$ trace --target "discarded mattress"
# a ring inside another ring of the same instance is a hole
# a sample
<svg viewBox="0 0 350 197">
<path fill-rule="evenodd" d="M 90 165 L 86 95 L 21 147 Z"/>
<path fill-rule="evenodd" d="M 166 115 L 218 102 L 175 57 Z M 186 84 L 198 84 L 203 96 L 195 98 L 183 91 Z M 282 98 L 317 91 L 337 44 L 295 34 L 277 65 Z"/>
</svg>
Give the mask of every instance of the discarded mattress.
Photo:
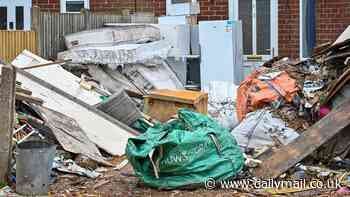
<svg viewBox="0 0 350 197">
<path fill-rule="evenodd" d="M 122 65 L 126 64 L 143 63 L 148 63 L 156 59 L 166 59 L 171 48 L 170 44 L 166 41 L 163 40 L 144 44 L 127 44 L 123 45 L 103 44 L 98 44 L 80 47 L 76 47 L 64 52 L 58 53 L 58 59 L 65 60 L 71 59 L 72 63 L 91 64 L 98 64 L 114 66 Z"/>
<path fill-rule="evenodd" d="M 169 53 L 169 57 L 183 57 L 189 55 L 190 55 L 190 47 L 191 37 L 190 39 L 191 33 L 191 28 L 189 24 L 169 24 L 164 23 L 160 24 L 148 24 L 160 30 L 161 39 L 168 41 L 171 46 L 171 49 Z M 117 23 L 109 23 L 104 25 L 111 27 L 123 27 L 132 25 L 133 24 Z"/>
<path fill-rule="evenodd" d="M 124 66 L 122 69 L 116 70 L 104 65 L 97 66 L 95 65 L 88 65 L 89 73 L 95 80 L 99 81 L 102 86 L 106 88 L 109 92 L 114 93 L 118 92 L 122 89 L 126 90 L 129 95 L 144 95 L 148 93 L 154 89 L 184 89 L 183 85 L 177 76 L 171 68 L 163 60 L 162 63 L 157 65 L 147 66 L 143 64 L 132 64 Z"/>
<path fill-rule="evenodd" d="M 123 68 L 122 72 L 127 78 L 132 79 L 133 83 L 139 88 L 137 89 L 144 89 L 148 94 L 150 90 L 157 89 L 182 89 L 184 88 L 181 82 L 177 76 L 171 68 L 165 63 L 167 62 L 162 61 L 161 64 L 150 66 L 139 64 L 128 65 Z"/>
<path fill-rule="evenodd" d="M 112 44 L 116 45 L 127 44 L 140 44 L 144 43 L 157 41 L 161 39 L 160 31 L 157 27 L 150 25 L 123 25 L 125 26 L 120 26 L 90 30 L 71 34 L 65 36 L 65 43 L 67 48 L 70 49 L 76 47 L 80 47 L 98 44 Z"/>
<path fill-rule="evenodd" d="M 242 121 L 245 117 L 247 113 L 251 112 L 264 107 L 269 104 L 274 104 L 278 109 L 278 105 L 285 103 L 290 103 L 293 99 L 299 89 L 298 89 L 296 81 L 290 77 L 285 71 L 277 71 L 266 73 L 267 69 L 262 68 L 256 70 L 241 83 L 238 89 L 237 96 L 237 114 L 239 121 Z"/>
<path fill-rule="evenodd" d="M 273 146 L 275 142 L 273 138 L 274 136 L 282 145 L 287 145 L 300 135 L 292 129 L 287 127 L 285 122 L 278 118 L 274 118 L 271 112 L 264 109 L 253 112 L 249 113 L 246 117 L 236 128 L 232 130 L 232 134 L 236 139 L 241 148 L 261 148 L 265 146 Z"/>
<path fill-rule="evenodd" d="M 88 71 L 94 80 L 96 80 L 105 88 L 110 92 L 113 94 L 121 90 L 122 89 L 126 90 L 128 93 L 132 92 L 133 94 L 142 95 L 143 95 L 141 91 L 134 86 L 128 79 L 119 72 L 114 70 L 113 70 L 107 66 L 101 65 L 88 65 Z"/>
<path fill-rule="evenodd" d="M 90 91 L 85 89 L 80 86 L 80 79 L 71 73 L 67 71 L 57 64 L 58 65 L 52 65 L 44 67 L 29 69 L 27 72 L 42 80 L 59 89 L 84 102 L 89 105 L 93 105 L 97 104 L 101 102 L 100 94 L 94 91 Z M 42 64 L 51 63 L 50 62 L 26 50 L 25 50 L 20 54 L 12 61 L 12 65 L 13 65 L 19 68 L 24 68 L 30 66 Z M 28 88 L 31 89 L 31 87 Z"/>
</svg>

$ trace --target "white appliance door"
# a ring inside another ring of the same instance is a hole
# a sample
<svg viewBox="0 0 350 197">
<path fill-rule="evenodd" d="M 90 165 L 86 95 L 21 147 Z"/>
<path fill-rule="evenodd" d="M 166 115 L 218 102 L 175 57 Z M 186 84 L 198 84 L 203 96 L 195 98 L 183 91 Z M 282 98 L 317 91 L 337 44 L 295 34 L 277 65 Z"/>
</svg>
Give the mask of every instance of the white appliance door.
<svg viewBox="0 0 350 197">
<path fill-rule="evenodd" d="M 199 35 L 201 50 L 201 86 L 203 91 L 208 91 L 209 87 L 209 83 L 212 81 L 222 81 L 229 82 L 233 84 L 234 82 L 234 35 L 233 30 L 234 26 L 234 22 L 230 20 L 226 21 L 205 21 L 199 22 Z"/>
</svg>

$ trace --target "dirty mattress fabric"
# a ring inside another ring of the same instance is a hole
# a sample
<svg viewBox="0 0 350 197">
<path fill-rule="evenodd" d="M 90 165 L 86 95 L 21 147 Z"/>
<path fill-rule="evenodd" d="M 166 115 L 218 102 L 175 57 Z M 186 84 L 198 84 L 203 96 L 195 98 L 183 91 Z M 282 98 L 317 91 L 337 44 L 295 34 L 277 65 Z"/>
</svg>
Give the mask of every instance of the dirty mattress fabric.
<svg viewBox="0 0 350 197">
<path fill-rule="evenodd" d="M 187 109 L 179 109 L 178 114 L 179 118 L 164 124 L 158 124 L 152 128 L 149 128 L 146 133 L 138 137 L 129 139 L 126 150 L 128 158 L 132 165 L 137 176 L 148 186 L 165 189 L 172 189 L 192 185 L 202 184 L 209 178 L 213 178 L 218 181 L 234 177 L 240 172 L 244 164 L 244 157 L 234 137 L 230 134 L 228 130 L 222 127 L 215 121 L 205 115 L 193 112 Z"/>
</svg>

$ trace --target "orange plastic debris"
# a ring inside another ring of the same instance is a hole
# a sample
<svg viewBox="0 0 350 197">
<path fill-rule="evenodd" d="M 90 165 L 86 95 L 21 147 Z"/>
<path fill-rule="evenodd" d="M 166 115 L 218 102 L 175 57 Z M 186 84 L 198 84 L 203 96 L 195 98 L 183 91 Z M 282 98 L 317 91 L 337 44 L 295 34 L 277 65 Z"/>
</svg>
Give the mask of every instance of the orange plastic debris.
<svg viewBox="0 0 350 197">
<path fill-rule="evenodd" d="M 278 100 L 282 96 L 286 102 L 292 102 L 293 98 L 296 94 L 298 90 L 298 88 L 295 80 L 289 77 L 289 76 L 284 70 L 276 77 L 272 79 L 267 82 L 258 79 L 258 77 L 262 75 L 266 69 L 257 69 L 241 83 L 237 91 L 237 114 L 239 121 L 242 121 L 245 117 L 247 113 L 251 112 L 264 107 L 264 106 Z"/>
</svg>

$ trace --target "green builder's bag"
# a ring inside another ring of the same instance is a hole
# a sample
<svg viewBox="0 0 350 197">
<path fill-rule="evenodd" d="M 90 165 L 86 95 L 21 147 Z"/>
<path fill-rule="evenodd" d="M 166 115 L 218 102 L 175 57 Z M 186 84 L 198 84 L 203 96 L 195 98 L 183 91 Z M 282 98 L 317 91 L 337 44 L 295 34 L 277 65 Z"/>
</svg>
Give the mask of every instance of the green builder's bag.
<svg viewBox="0 0 350 197">
<path fill-rule="evenodd" d="M 158 123 L 155 127 L 147 129 L 147 132 L 135 138 L 129 138 L 126 150 L 127 156 L 133 167 L 136 174 L 146 185 L 157 188 L 170 189 L 191 185 L 203 184 L 207 178 L 213 178 L 216 180 L 223 180 L 236 176 L 243 167 L 244 163 L 243 155 L 234 138 L 227 129 L 221 127 L 217 122 L 202 114 L 196 113 L 186 109 L 182 109 L 178 111 L 179 119 L 167 123 L 162 125 Z"/>
</svg>

